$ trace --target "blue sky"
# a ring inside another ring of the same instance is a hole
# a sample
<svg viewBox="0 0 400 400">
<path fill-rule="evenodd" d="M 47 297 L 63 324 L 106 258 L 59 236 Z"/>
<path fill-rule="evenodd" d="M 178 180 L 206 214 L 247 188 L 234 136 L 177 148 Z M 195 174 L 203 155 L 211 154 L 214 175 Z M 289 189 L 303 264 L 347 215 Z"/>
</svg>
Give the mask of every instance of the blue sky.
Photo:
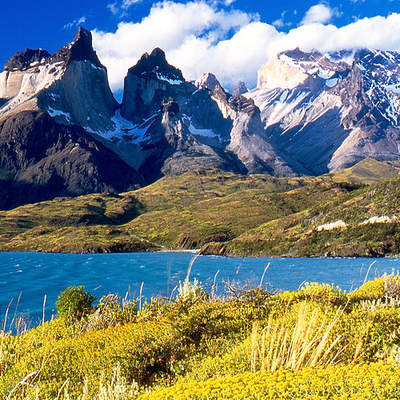
<svg viewBox="0 0 400 400">
<path fill-rule="evenodd" d="M 290 0 L 268 1 L 228 0 L 204 0 L 155 2 L 148 0 L 99 0 L 93 1 L 71 0 L 67 2 L 21 0 L 17 2 L 8 2 L 1 7 L 2 39 L 0 43 L 0 65 L 4 64 L 15 52 L 28 48 L 45 48 L 52 53 L 72 39 L 79 23 L 94 32 L 95 46 L 103 63 L 108 67 L 112 86 L 115 91 L 121 90 L 123 77 L 128 67 L 133 64 L 144 51 L 150 51 L 157 45 L 165 49 L 169 60 L 181 68 L 188 79 L 195 79 L 201 72 L 214 71 L 226 86 L 230 86 L 241 77 L 250 86 L 255 85 L 257 68 L 277 51 L 293 46 L 308 48 L 317 48 L 323 51 L 334 50 L 338 47 L 361 47 L 379 47 L 400 50 L 400 0 L 366 0 L 296 1 Z"/>
</svg>

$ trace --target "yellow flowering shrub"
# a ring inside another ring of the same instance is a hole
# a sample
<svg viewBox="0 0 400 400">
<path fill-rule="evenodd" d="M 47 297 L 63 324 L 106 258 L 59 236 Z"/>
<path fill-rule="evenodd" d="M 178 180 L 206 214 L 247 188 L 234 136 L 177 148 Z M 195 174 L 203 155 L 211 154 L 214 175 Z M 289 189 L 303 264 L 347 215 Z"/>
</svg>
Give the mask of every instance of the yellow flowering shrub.
<svg viewBox="0 0 400 400">
<path fill-rule="evenodd" d="M 350 298 L 354 301 L 367 300 L 371 300 L 387 298 L 400 298 L 400 275 L 397 273 L 393 273 L 370 281 L 365 282 L 360 288 L 354 291 L 350 294 Z"/>
<path fill-rule="evenodd" d="M 339 287 L 323 283 L 323 284 L 312 282 L 307 282 L 301 287 L 301 291 L 305 299 L 314 300 L 321 300 L 338 306 L 341 305 L 345 305 L 348 299 L 346 293 L 342 292 Z"/>
<path fill-rule="evenodd" d="M 354 301 L 366 300 L 375 299 L 379 299 L 383 297 L 385 293 L 385 278 L 377 278 L 377 279 L 364 283 L 360 288 L 350 293 L 350 298 Z"/>
<path fill-rule="evenodd" d="M 0 398 L 10 391 L 15 384 L 33 371 L 40 371 L 38 378 L 34 383 L 40 387 L 41 397 L 52 399 L 56 396 L 61 385 L 68 379 L 70 393 L 73 395 L 80 392 L 84 381 L 88 380 L 89 389 L 94 388 L 102 375 L 110 376 L 116 365 L 120 365 L 122 373 L 128 381 L 147 382 L 158 372 L 166 371 L 171 360 L 177 356 L 176 352 L 180 349 L 177 336 L 169 324 L 156 322 L 138 324 L 129 324 L 90 332 L 84 336 L 72 337 L 46 343 L 21 357 L 5 377 L 0 378 Z M 23 387 L 17 396 L 25 395 L 24 390 L 35 390 Z"/>
<path fill-rule="evenodd" d="M 203 294 L 183 297 L 173 300 L 157 298 L 136 308 L 136 302 L 121 308 L 113 297 L 106 298 L 94 314 L 72 323 L 61 317 L 18 336 L 0 334 L 0 399 L 21 400 L 111 400 L 162 399 L 344 399 L 400 399 L 395 387 L 399 382 L 399 370 L 395 363 L 400 361 L 400 308 L 397 301 L 385 302 L 385 307 L 365 307 L 365 300 L 395 298 L 400 290 L 400 280 L 396 274 L 369 282 L 349 295 L 330 285 L 310 283 L 295 291 L 272 295 L 268 292 L 256 289 L 230 299 L 216 299 Z M 116 392 L 125 394 L 122 399 Z"/>
<path fill-rule="evenodd" d="M 297 371 L 281 369 L 272 373 L 267 372 L 259 373 L 247 373 L 199 382 L 198 381 L 179 384 L 174 386 L 153 391 L 139 396 L 138 400 L 218 400 L 222 399 L 265 400 L 275 400 L 279 399 L 292 400 L 304 399 L 311 400 L 377 400 L 400 399 L 400 368 L 394 365 L 378 362 L 373 364 L 330 366 L 323 368 L 307 368 Z"/>
</svg>

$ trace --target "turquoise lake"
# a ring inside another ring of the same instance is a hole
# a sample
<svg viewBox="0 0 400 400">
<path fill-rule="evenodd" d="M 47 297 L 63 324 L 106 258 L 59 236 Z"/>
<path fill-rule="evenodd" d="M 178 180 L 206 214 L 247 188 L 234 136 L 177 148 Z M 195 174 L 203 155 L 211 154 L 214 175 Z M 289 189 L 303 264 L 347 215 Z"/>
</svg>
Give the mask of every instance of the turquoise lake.
<svg viewBox="0 0 400 400">
<path fill-rule="evenodd" d="M 122 297 L 137 298 L 143 282 L 143 296 L 148 298 L 152 296 L 169 296 L 175 292 L 177 284 L 185 279 L 189 264 L 195 255 L 188 253 L 144 253 L 83 255 L 79 254 L 7 253 L 0 253 L 0 322 L 3 318 L 10 303 L 9 320 L 14 315 L 25 314 L 31 325 L 36 325 L 42 319 L 44 295 L 47 296 L 45 312 L 45 319 L 50 319 L 55 312 L 55 302 L 59 293 L 70 285 L 82 285 L 99 299 L 103 295 L 110 293 L 117 293 Z M 290 258 L 229 258 L 209 256 L 201 256 L 196 259 L 191 272 L 191 277 L 200 281 L 207 290 L 211 289 L 215 276 L 217 292 L 224 294 L 224 281 L 231 281 L 250 287 L 258 286 L 266 266 L 271 263 L 265 275 L 263 287 L 268 288 L 272 287 L 278 290 L 296 290 L 304 281 L 336 284 L 346 291 L 354 289 L 362 284 L 369 268 L 368 279 L 400 269 L 400 259 L 386 259 Z"/>
</svg>

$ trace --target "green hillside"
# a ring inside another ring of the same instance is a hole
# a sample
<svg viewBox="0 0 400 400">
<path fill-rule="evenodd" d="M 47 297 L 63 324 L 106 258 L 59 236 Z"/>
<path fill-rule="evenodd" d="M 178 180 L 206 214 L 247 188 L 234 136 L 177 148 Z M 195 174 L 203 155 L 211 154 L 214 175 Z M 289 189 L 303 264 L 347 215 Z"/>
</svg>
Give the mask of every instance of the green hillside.
<svg viewBox="0 0 400 400">
<path fill-rule="evenodd" d="M 383 177 L 388 178 L 394 177 L 400 173 L 400 162 L 381 162 L 371 158 L 367 158 L 352 167 L 332 173 L 333 179 L 338 182 L 346 181 L 351 183 L 360 184 L 375 184 L 381 181 Z"/>
<path fill-rule="evenodd" d="M 278 178 L 267 175 L 240 175 L 215 169 L 196 171 L 177 176 L 163 178 L 148 187 L 122 194 L 95 194 L 72 198 L 59 198 L 49 201 L 23 206 L 13 210 L 0 212 L 0 251 L 93 252 L 153 251 L 160 249 L 193 249 L 202 248 L 205 253 L 235 255 L 366 255 L 397 254 L 396 234 L 398 223 L 358 226 L 360 222 L 368 217 L 398 214 L 397 201 L 397 165 L 368 159 L 349 169 L 318 177 Z M 316 227 L 343 219 L 347 225 L 346 229 L 316 232 Z M 395 179 L 376 186 L 377 177 Z M 357 247 L 351 245 L 352 237 L 357 238 Z M 389 235 L 394 235 L 393 241 L 389 241 Z"/>
<path fill-rule="evenodd" d="M 350 257 L 357 256 L 375 256 L 396 255 L 400 254 L 400 177 L 396 177 L 373 186 L 367 187 L 334 197 L 301 212 L 270 221 L 246 232 L 228 243 L 214 243 L 205 248 L 203 252 L 230 255 L 311 256 L 317 255 Z"/>
</svg>

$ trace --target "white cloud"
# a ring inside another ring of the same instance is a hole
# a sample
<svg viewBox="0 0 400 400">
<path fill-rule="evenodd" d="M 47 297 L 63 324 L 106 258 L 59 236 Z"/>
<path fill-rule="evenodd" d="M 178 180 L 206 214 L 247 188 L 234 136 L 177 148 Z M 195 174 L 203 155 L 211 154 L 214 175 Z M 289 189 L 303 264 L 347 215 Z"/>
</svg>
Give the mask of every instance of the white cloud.
<svg viewBox="0 0 400 400">
<path fill-rule="evenodd" d="M 86 23 L 87 19 L 84 15 L 83 17 L 78 18 L 71 22 L 64 25 L 63 29 L 69 29 L 77 27 L 85 23 Z"/>
<path fill-rule="evenodd" d="M 307 11 L 300 25 L 314 24 L 312 23 L 319 23 L 323 24 L 329 22 L 334 16 L 338 15 L 337 10 L 331 8 L 325 4 L 321 3 L 313 6 Z"/>
<path fill-rule="evenodd" d="M 188 79 L 195 79 L 197 71 L 211 70 L 218 65 L 217 71 L 228 70 L 222 75 L 227 76 L 235 69 L 234 65 L 226 66 L 226 59 L 212 60 L 208 59 L 209 53 L 216 53 L 215 47 L 226 53 L 226 46 L 240 39 L 234 37 L 224 45 L 224 40 L 229 32 L 234 31 L 238 32 L 242 27 L 247 27 L 256 21 L 257 17 L 237 10 L 223 11 L 202 1 L 193 1 L 185 4 L 166 1 L 153 6 L 149 15 L 137 23 L 120 22 L 115 33 L 109 33 L 93 30 L 94 45 L 102 61 L 109 68 L 110 83 L 115 90 L 121 88 L 123 78 L 128 68 L 133 65 L 144 52 L 149 52 L 156 47 L 161 47 L 166 51 L 169 61 L 182 68 Z M 241 58 L 240 50 L 236 58 Z"/>
<path fill-rule="evenodd" d="M 114 1 L 114 2 L 110 3 L 106 6 L 114 16 L 118 16 L 121 18 L 127 16 L 127 11 L 132 5 L 137 4 L 142 2 L 142 0 L 122 0 L 122 3 L 118 0 Z"/>
<path fill-rule="evenodd" d="M 113 15 L 117 15 L 120 12 L 119 7 L 117 2 L 113 2 L 115 3 L 111 3 L 106 6 L 110 11 Z"/>
<path fill-rule="evenodd" d="M 123 0 L 122 7 L 122 8 L 126 10 L 127 9 L 134 4 L 139 3 L 143 0 Z"/>
<path fill-rule="evenodd" d="M 325 52 L 343 49 L 369 48 L 391 50 L 400 50 L 400 14 L 392 14 L 386 17 L 379 16 L 361 19 L 340 28 L 331 24 L 314 23 L 302 25 L 287 32 L 280 32 L 271 24 L 259 21 L 258 17 L 238 10 L 222 10 L 215 6 L 200 0 L 195 0 L 185 4 L 166 1 L 153 5 L 149 15 L 138 22 L 121 22 L 115 32 L 93 31 L 94 45 L 102 62 L 108 67 L 110 80 L 113 90 L 121 89 L 128 68 L 135 64 L 144 52 L 150 52 L 156 47 L 162 47 L 166 52 L 168 61 L 182 70 L 186 79 L 196 79 L 204 72 L 214 72 L 225 86 L 231 87 L 239 80 L 244 80 L 249 87 L 254 86 L 257 80 L 257 72 L 260 66 L 278 52 L 298 47 L 307 51 L 315 49 Z"/>
<path fill-rule="evenodd" d="M 288 27 L 292 25 L 292 22 L 286 21 L 285 18 L 287 13 L 288 13 L 287 11 L 283 11 L 281 14 L 280 18 L 279 18 L 272 22 L 272 25 L 278 28 Z M 296 9 L 294 13 L 296 16 Z"/>
</svg>

